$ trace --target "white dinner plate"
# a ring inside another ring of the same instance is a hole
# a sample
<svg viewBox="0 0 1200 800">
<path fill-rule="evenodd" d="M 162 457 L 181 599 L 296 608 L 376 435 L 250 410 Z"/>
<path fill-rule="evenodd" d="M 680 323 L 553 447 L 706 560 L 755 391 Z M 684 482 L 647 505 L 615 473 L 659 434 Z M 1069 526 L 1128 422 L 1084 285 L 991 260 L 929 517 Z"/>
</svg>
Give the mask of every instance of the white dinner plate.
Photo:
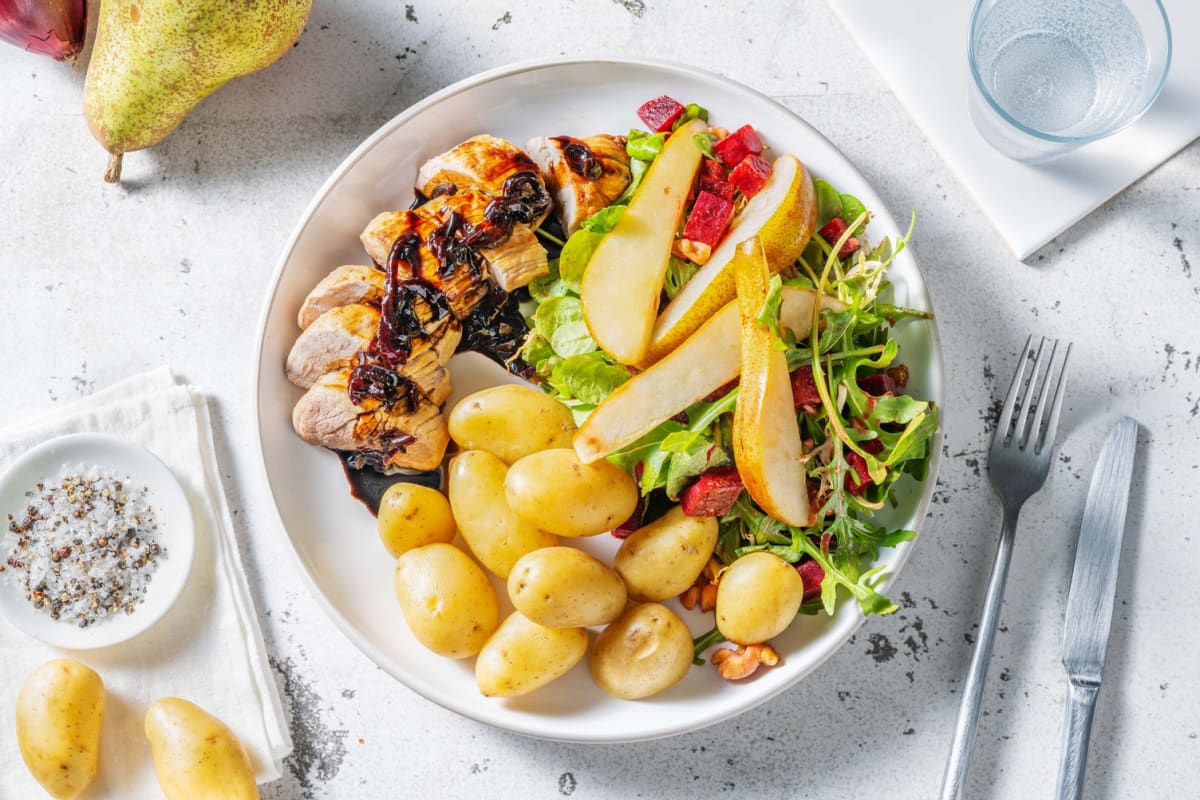
<svg viewBox="0 0 1200 800">
<path fill-rule="evenodd" d="M 187 496 L 171 469 L 146 448 L 124 439 L 104 434 L 80 433 L 53 438 L 23 453 L 0 478 L 0 519 L 22 515 L 28 503 L 25 494 L 38 483 L 58 476 L 64 468 L 95 466 L 136 487 L 146 486 L 148 503 L 153 509 L 157 524 L 158 542 L 167 550 L 154 571 L 143 601 L 132 614 L 116 614 L 82 629 L 66 621 L 54 621 L 46 611 L 36 609 L 26 598 L 13 569 L 0 574 L 0 610 L 13 625 L 33 637 L 60 648 L 82 650 L 113 646 L 137 636 L 163 617 L 180 595 L 190 573 L 195 547 L 195 526 Z M 0 561 L 6 559 L 12 535 L 6 529 L 0 533 Z"/>
<path fill-rule="evenodd" d="M 778 103 L 724 77 L 675 64 L 627 60 L 562 59 L 515 65 L 477 75 L 440 91 L 398 115 L 360 145 L 334 172 L 304 213 L 277 266 L 262 318 L 254 393 L 262 461 L 281 522 L 312 591 L 340 629 L 374 661 L 414 691 L 458 713 L 512 731 L 548 739 L 595 742 L 635 741 L 685 732 L 731 717 L 777 694 L 807 675 L 849 638 L 864 618 L 852 600 L 843 599 L 835 616 L 801 617 L 774 642 L 783 663 L 739 684 L 726 684 L 711 667 L 695 668 L 681 684 L 650 699 L 630 703 L 610 697 L 594 685 L 583 662 L 559 680 L 521 699 L 482 698 L 474 682 L 473 660 L 450 661 L 425 650 L 408 631 L 393 594 L 392 562 L 377 537 L 373 517 L 351 496 L 336 455 L 305 443 L 291 429 L 291 410 L 302 393 L 285 379 L 284 360 L 297 335 L 296 312 L 309 290 L 334 267 L 369 262 L 357 238 L 369 220 L 382 211 L 409 207 L 417 167 L 427 159 L 478 133 L 491 133 L 522 145 L 534 135 L 619 133 L 640 125 L 634 112 L 644 100 L 663 94 L 708 107 L 713 124 L 731 128 L 752 123 L 775 153 L 790 152 L 841 191 L 855 194 L 877 215 L 871 224 L 871 239 L 902 234 L 875 192 L 851 163 L 821 134 Z M 909 322 L 897 328 L 903 360 L 911 366 L 910 392 L 919 397 L 942 402 L 942 366 L 935 325 Z M 940 435 L 933 441 L 931 472 L 922 486 L 906 479 L 897 487 L 900 503 L 886 520 L 893 526 L 918 529 L 926 513 L 941 453 Z M 930 310 L 930 299 L 911 250 L 896 258 L 890 274 L 897 304 Z M 455 397 L 506 379 L 502 371 L 481 357 L 466 353 L 450 362 Z M 881 555 L 894 576 L 909 554 L 911 542 Z M 591 552 L 612 556 L 618 541 L 601 535 L 583 543 Z M 696 635 L 712 626 L 698 611 L 682 613 Z"/>
</svg>

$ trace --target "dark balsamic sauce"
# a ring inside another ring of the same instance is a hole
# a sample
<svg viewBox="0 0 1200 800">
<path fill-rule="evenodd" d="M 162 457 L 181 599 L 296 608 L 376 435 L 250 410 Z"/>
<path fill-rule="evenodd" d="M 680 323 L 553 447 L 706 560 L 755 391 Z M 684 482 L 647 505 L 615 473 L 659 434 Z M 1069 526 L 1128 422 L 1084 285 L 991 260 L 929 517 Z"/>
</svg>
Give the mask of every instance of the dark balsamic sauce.
<svg viewBox="0 0 1200 800">
<path fill-rule="evenodd" d="M 443 468 L 425 472 L 403 473 L 388 475 L 364 464 L 360 452 L 338 452 L 339 460 L 342 465 L 351 489 L 351 495 L 364 504 L 373 515 L 377 515 L 381 499 L 389 487 L 397 483 L 414 483 L 442 491 Z"/>
<path fill-rule="evenodd" d="M 569 169 L 576 174 L 589 180 L 597 180 L 603 176 L 603 166 L 590 148 L 583 142 L 573 137 L 554 137 L 563 147 L 563 155 Z"/>
</svg>

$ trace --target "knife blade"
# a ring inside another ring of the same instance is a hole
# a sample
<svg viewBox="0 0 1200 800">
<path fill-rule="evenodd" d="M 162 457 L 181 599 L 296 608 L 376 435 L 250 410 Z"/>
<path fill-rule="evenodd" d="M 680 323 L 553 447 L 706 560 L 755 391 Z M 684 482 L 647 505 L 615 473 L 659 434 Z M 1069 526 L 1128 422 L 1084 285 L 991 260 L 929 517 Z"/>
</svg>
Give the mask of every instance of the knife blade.
<svg viewBox="0 0 1200 800">
<path fill-rule="evenodd" d="M 1093 714 L 1101 683 L 1111 625 L 1119 562 L 1129 498 L 1139 423 L 1124 416 L 1108 434 L 1092 476 L 1079 535 L 1066 612 L 1062 657 L 1069 679 L 1063 750 L 1060 767 L 1057 796 L 1059 800 L 1081 800 Z"/>
<path fill-rule="evenodd" d="M 1101 682 L 1111 624 L 1119 561 L 1129 497 L 1139 423 L 1129 417 L 1122 417 L 1108 434 L 1096 464 L 1085 504 L 1066 609 L 1062 661 L 1072 681 L 1097 684 Z"/>
</svg>

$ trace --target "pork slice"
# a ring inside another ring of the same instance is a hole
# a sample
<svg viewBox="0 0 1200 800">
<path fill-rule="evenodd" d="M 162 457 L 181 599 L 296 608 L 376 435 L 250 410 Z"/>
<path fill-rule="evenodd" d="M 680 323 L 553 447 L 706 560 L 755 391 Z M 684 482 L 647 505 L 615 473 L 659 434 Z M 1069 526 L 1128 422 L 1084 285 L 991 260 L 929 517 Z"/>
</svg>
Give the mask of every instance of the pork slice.
<svg viewBox="0 0 1200 800">
<path fill-rule="evenodd" d="M 378 305 L 385 291 L 385 274 L 376 267 L 363 265 L 345 265 L 335 269 L 317 284 L 305 299 L 298 314 L 298 324 L 301 329 L 306 329 L 321 315 L 334 308 L 358 303 Z"/>
<path fill-rule="evenodd" d="M 527 151 L 538 167 L 555 200 L 555 212 L 565 232 L 569 235 L 577 230 L 582 222 L 620 197 L 630 183 L 630 160 L 627 154 L 625 137 L 599 134 L 581 139 L 567 136 L 537 137 L 526 143 Z M 567 157 L 566 150 L 572 144 L 586 146 L 599 166 L 598 174 L 576 173 Z"/>
<path fill-rule="evenodd" d="M 449 441 L 446 421 L 437 404 L 427 397 L 419 397 L 416 409 L 411 411 L 401 402 L 390 408 L 370 398 L 359 405 L 352 404 L 348 394 L 349 367 L 323 375 L 295 405 L 292 417 L 294 429 L 306 442 L 336 450 L 380 453 L 386 466 L 425 470 L 433 469 L 440 465 Z"/>
<path fill-rule="evenodd" d="M 360 304 L 332 307 L 304 329 L 293 345 L 286 362 L 286 371 L 289 381 L 302 388 L 308 389 L 323 375 L 348 364 L 360 350 L 367 348 L 377 329 L 380 315 L 376 307 Z"/>
</svg>

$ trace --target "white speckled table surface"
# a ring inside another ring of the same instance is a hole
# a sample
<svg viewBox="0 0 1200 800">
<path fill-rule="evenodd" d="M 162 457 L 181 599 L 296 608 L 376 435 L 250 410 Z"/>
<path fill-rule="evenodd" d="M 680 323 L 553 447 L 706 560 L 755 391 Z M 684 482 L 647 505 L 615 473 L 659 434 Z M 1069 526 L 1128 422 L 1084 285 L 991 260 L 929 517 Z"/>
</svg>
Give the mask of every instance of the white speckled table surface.
<svg viewBox="0 0 1200 800">
<path fill-rule="evenodd" d="M 1134 414 L 1143 425 L 1106 677 L 1094 731 L 1087 798 L 1193 797 L 1200 782 L 1200 684 L 1197 680 L 1200 538 L 1194 527 L 1200 482 L 1200 155 L 1196 142 L 1023 263 L 1015 260 L 820 0 L 756 5 L 657 0 L 394 2 L 319 3 L 298 46 L 277 66 L 217 91 L 162 146 L 126 157 L 124 187 L 103 185 L 104 156 L 80 118 L 81 73 L 9 47 L 0 47 L 0 279 L 7 312 L 0 320 L 1 418 L 12 421 L 154 365 L 167 364 L 213 395 L 222 475 L 296 745 L 283 780 L 264 789 L 265 798 L 499 797 L 696 798 L 723 794 L 774 798 L 933 797 L 939 783 L 1000 513 L 983 470 L 989 417 L 1029 330 L 1075 339 L 1073 372 L 1060 455 L 1045 489 L 1026 506 L 984 708 L 970 797 L 1050 797 L 1057 766 L 1064 688 L 1058 653 L 1072 550 L 1092 461 L 1104 432 L 1120 413 Z M 312 194 L 355 144 L 420 97 L 478 71 L 521 59 L 581 51 L 673 58 L 722 72 L 775 97 L 820 129 L 859 166 L 895 213 L 918 209 L 916 244 L 940 320 L 948 377 L 945 459 L 930 517 L 894 592 L 903 606 L 894 616 L 870 619 L 853 640 L 800 685 L 764 707 L 698 733 L 625 747 L 548 744 L 497 731 L 445 711 L 405 689 L 350 646 L 308 596 L 276 526 L 251 443 L 250 371 L 259 307 L 278 253 Z"/>
</svg>

